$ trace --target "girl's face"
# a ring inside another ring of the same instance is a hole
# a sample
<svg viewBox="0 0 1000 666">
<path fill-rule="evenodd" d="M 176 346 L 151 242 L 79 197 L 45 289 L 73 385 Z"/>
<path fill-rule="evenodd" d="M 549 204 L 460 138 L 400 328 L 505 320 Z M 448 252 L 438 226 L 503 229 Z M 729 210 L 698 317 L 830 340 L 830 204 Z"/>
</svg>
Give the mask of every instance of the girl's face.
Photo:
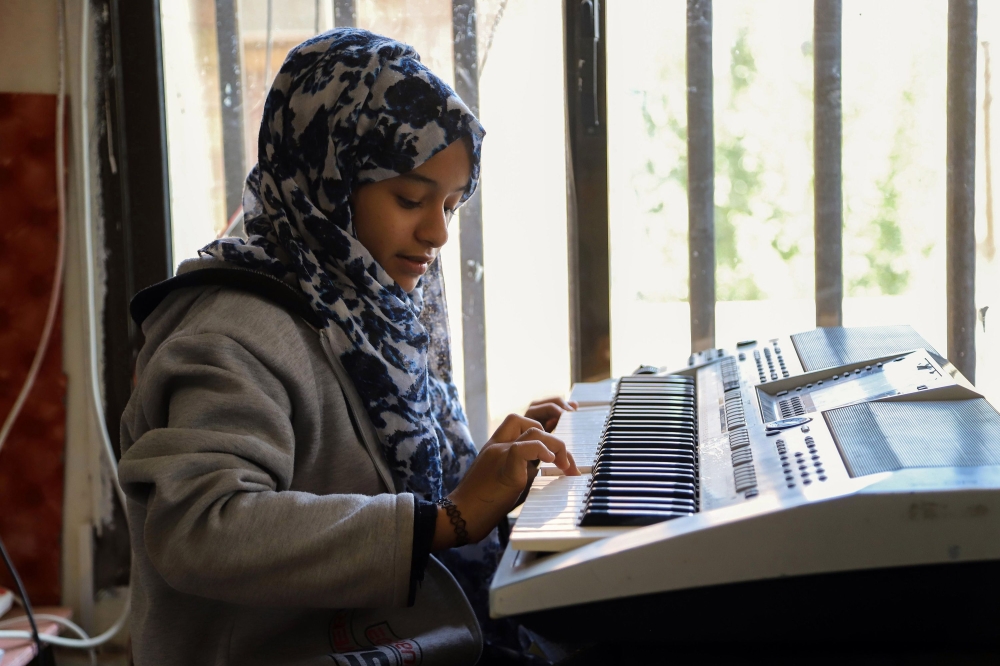
<svg viewBox="0 0 1000 666">
<path fill-rule="evenodd" d="M 394 178 L 361 186 L 351 196 L 356 237 L 404 291 L 412 291 L 448 239 L 448 224 L 468 185 L 471 174 L 471 162 L 467 140 L 458 140 L 413 170 Z"/>
</svg>

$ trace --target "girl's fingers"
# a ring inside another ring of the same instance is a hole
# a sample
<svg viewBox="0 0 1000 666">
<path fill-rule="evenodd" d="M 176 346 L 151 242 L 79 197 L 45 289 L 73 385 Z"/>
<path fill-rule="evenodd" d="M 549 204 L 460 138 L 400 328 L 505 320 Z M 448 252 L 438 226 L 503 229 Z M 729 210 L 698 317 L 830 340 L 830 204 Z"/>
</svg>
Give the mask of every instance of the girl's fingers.
<svg viewBox="0 0 1000 666">
<path fill-rule="evenodd" d="M 547 431 L 551 431 L 555 424 L 557 424 L 560 417 L 566 410 L 553 403 L 546 403 L 533 406 L 527 411 L 527 416 L 540 422 L 545 423 Z"/>
<path fill-rule="evenodd" d="M 515 414 L 509 414 L 504 420 L 494 433 L 487 445 L 500 442 L 510 442 L 515 440 L 525 432 L 533 428 L 543 429 L 543 425 L 536 420 L 523 416 Z"/>
<path fill-rule="evenodd" d="M 575 411 L 578 406 L 576 402 L 568 401 L 561 397 L 553 397 L 532 401 L 529 406 L 533 407 L 549 403 L 554 404 L 566 411 Z"/>
<path fill-rule="evenodd" d="M 541 430 L 536 429 L 525 432 L 518 441 L 536 440 L 545 446 L 548 451 L 554 454 L 554 459 L 544 458 L 540 458 L 548 462 L 554 462 L 557 467 L 565 472 L 565 473 L 575 475 L 579 473 L 571 454 L 567 451 L 565 443 L 561 439 Z"/>
<path fill-rule="evenodd" d="M 522 486 L 526 480 L 527 466 L 530 462 L 538 460 L 546 462 L 553 462 L 557 456 L 545 446 L 541 441 L 532 440 L 515 442 L 508 447 L 503 469 L 503 476 L 515 486 Z"/>
<path fill-rule="evenodd" d="M 557 454 L 550 449 L 545 443 L 537 440 L 526 440 L 513 443 L 508 450 L 508 458 L 514 457 L 517 461 L 528 462 L 539 460 L 546 462 L 554 462 L 557 458 Z"/>
<path fill-rule="evenodd" d="M 572 454 L 567 450 L 566 454 L 569 462 L 569 466 L 563 470 L 566 476 L 577 476 L 581 475 L 581 473 L 576 465 L 575 460 Z"/>
</svg>

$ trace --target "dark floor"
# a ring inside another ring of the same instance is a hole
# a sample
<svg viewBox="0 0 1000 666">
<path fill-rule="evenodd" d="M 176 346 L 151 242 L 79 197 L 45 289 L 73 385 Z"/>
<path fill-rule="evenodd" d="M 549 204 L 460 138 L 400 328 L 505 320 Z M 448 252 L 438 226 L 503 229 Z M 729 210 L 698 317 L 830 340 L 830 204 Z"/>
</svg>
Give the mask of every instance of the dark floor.
<svg viewBox="0 0 1000 666">
<path fill-rule="evenodd" d="M 685 649 L 679 649 L 663 646 L 606 645 L 579 651 L 560 663 L 560 666 L 586 666 L 628 664 L 668 664 L 672 666 L 739 666 L 750 665 L 787 666 L 805 664 L 824 666 L 842 665 L 861 666 L 983 666 L 1000 664 L 1000 648 L 990 650 L 940 649 L 914 650 L 903 647 L 893 648 L 832 647 L 821 643 L 813 646 L 798 645 L 794 646 L 775 645 L 769 646 Z"/>
</svg>

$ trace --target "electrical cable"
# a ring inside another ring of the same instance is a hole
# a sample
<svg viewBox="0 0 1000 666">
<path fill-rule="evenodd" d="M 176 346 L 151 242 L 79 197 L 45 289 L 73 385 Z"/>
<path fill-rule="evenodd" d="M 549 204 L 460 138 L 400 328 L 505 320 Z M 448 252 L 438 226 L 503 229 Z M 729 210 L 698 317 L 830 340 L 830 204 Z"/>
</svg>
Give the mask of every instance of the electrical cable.
<svg viewBox="0 0 1000 666">
<path fill-rule="evenodd" d="M 89 641 L 90 637 L 84 629 L 67 618 L 57 615 L 39 613 L 34 615 L 37 622 L 51 622 L 71 631 L 76 634 L 78 638 Z M 0 621 L 0 629 L 9 629 L 24 624 L 25 617 L 17 617 Z M 89 651 L 91 664 L 97 664 L 97 656 L 95 651 L 92 647 Z"/>
<path fill-rule="evenodd" d="M 90 13 L 88 0 L 81 0 L 81 13 L 80 58 L 81 66 L 80 89 L 80 102 L 82 158 L 81 163 L 84 228 L 85 275 L 88 350 L 88 373 L 90 378 L 91 400 L 106 459 L 110 469 L 113 486 L 125 515 L 128 529 L 127 505 L 126 498 L 118 478 L 117 459 L 108 433 L 98 375 L 97 335 L 93 227 L 91 209 L 89 114 L 89 89 L 87 72 Z M 52 643 L 68 647 L 91 648 L 101 645 L 115 636 L 127 623 L 131 605 L 131 588 L 129 588 L 121 615 L 108 630 L 91 639 L 74 643 L 74 639 L 50 637 Z"/>
<path fill-rule="evenodd" d="M 57 615 L 38 613 L 34 615 L 35 621 L 46 622 L 51 622 L 64 627 L 76 633 L 79 638 L 88 639 L 90 638 L 86 631 L 78 625 L 67 618 Z M 0 621 L 0 629 L 6 629 L 23 624 L 26 618 L 22 617 L 15 617 L 6 620 Z"/>
<path fill-rule="evenodd" d="M 128 603 L 123 614 L 114 625 L 101 634 L 88 639 L 71 638 L 41 634 L 39 638 L 40 642 L 58 646 L 80 649 L 91 649 L 99 646 L 107 642 L 117 634 L 124 626 L 128 617 Z M 0 630 L 0 639 L 32 639 L 32 633 L 27 631 L 7 630 Z"/>
<path fill-rule="evenodd" d="M 118 480 L 117 459 L 109 435 L 103 407 L 103 398 L 98 378 L 97 325 L 96 318 L 94 254 L 93 228 L 91 206 L 89 115 L 89 90 L 87 73 L 89 24 L 89 0 L 81 0 L 81 54 L 80 103 L 82 156 L 80 160 L 80 169 L 82 176 L 82 205 L 84 221 L 84 235 L 85 295 L 87 318 L 88 353 L 87 357 L 92 405 L 105 455 L 111 471 L 111 480 L 123 510 L 127 507 L 126 498 Z"/>
<path fill-rule="evenodd" d="M 0 553 L 17 589 L 31 628 L 31 632 L 21 632 L 25 636 L 18 636 L 34 640 L 39 655 L 43 648 L 41 638 L 38 631 L 36 621 L 30 601 L 19 575 L 7 551 L 2 539 L 0 539 Z"/>
</svg>

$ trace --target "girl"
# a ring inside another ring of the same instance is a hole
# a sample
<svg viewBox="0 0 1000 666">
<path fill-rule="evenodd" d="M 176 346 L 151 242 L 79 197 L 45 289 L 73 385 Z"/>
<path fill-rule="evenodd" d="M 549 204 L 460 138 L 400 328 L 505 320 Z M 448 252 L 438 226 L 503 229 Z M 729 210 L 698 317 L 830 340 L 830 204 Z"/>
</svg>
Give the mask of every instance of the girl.
<svg viewBox="0 0 1000 666">
<path fill-rule="evenodd" d="M 508 625 L 487 622 L 486 592 L 500 552 L 496 527 L 526 488 L 532 460 L 553 461 L 569 474 L 578 472 L 563 443 L 546 432 L 571 405 L 557 399 L 533 404 L 526 416 L 509 415 L 477 457 L 452 379 L 438 251 L 448 239 L 448 220 L 477 187 L 483 128 L 453 91 L 421 64 L 412 48 L 362 30 L 345 29 L 318 36 L 291 51 L 268 94 L 259 137 L 258 162 L 247 179 L 244 198 L 246 241 L 220 240 L 201 250 L 202 258 L 183 263 L 176 277 L 138 294 L 131 308 L 147 339 L 137 365 L 138 385 L 123 416 L 120 478 L 126 490 L 134 551 L 132 637 L 136 665 L 475 663 L 485 637 L 489 655 L 515 642 Z"/>
</svg>

